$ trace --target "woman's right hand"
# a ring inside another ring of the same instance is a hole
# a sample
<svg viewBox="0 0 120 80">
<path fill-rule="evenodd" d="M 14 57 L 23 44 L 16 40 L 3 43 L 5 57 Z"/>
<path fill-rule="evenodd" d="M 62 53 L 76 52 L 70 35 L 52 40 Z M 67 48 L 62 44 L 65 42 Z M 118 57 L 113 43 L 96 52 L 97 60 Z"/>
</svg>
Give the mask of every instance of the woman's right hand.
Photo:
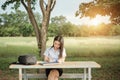
<svg viewBox="0 0 120 80">
<path fill-rule="evenodd" d="M 53 62 L 53 59 L 46 56 L 44 56 L 44 61 L 49 62 Z"/>
</svg>

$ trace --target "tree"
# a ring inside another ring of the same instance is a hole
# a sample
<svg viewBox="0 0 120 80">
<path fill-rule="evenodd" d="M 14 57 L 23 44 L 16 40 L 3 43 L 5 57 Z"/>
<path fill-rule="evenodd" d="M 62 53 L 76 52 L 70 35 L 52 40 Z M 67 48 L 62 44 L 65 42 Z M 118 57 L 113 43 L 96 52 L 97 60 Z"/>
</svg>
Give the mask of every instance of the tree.
<svg viewBox="0 0 120 80">
<path fill-rule="evenodd" d="M 52 18 L 51 19 L 51 23 L 56 24 L 58 25 L 56 26 L 60 26 L 65 23 L 67 19 L 65 18 L 67 17 L 65 17 L 61 15 L 62 16 L 56 16 Z"/>
<path fill-rule="evenodd" d="M 5 11 L 6 6 L 8 6 L 10 4 L 14 4 L 14 7 L 11 8 L 17 9 L 18 9 L 18 8 L 20 5 L 21 4 L 23 5 L 27 12 L 29 17 L 29 19 L 34 29 L 37 41 L 38 47 L 40 50 L 41 56 L 44 52 L 46 47 L 46 39 L 47 33 L 46 35 L 47 31 L 50 18 L 51 11 L 52 11 L 55 5 L 56 1 L 57 0 L 39 0 L 39 4 L 42 12 L 42 25 L 40 28 L 35 18 L 33 11 L 34 8 L 35 10 L 35 4 L 36 4 L 38 0 L 6 0 L 4 4 L 3 3 L 2 7 Z"/>
<path fill-rule="evenodd" d="M 65 23 L 61 28 L 61 33 L 65 36 L 74 36 L 75 30 L 75 28 L 78 28 L 76 26 L 69 22 Z"/>
<path fill-rule="evenodd" d="M 52 18 L 51 19 L 51 24 L 52 24 L 57 27 L 58 27 L 59 31 L 58 29 L 58 34 L 61 34 L 62 29 L 61 31 L 62 26 L 66 23 L 67 20 L 66 17 L 65 17 L 61 15 L 62 16 L 56 16 Z"/>
<path fill-rule="evenodd" d="M 80 16 L 80 18 L 85 17 L 89 17 L 93 18 L 94 17 L 98 14 L 103 15 L 101 16 L 109 15 L 111 18 L 112 23 L 116 24 L 120 24 L 120 10 L 119 12 L 120 6 L 120 0 L 93 0 L 93 1 L 88 3 L 84 3 L 80 4 L 79 9 L 80 10 L 76 11 L 76 16 Z"/>
<path fill-rule="evenodd" d="M 58 27 L 54 24 L 51 23 L 49 26 L 50 26 L 48 29 L 48 36 L 52 37 L 58 35 L 59 33 L 59 27 Z"/>
<path fill-rule="evenodd" d="M 2 24 L 0 28 L 0 33 L 1 31 L 0 36 L 31 36 L 31 35 L 33 32 L 33 26 L 32 28 L 27 14 L 28 13 L 23 12 L 25 11 L 16 10 L 15 12 L 11 12 L 8 14 L 6 13 L 0 14 L 1 21 L 0 24 Z M 37 20 L 39 20 L 38 18 Z"/>
</svg>

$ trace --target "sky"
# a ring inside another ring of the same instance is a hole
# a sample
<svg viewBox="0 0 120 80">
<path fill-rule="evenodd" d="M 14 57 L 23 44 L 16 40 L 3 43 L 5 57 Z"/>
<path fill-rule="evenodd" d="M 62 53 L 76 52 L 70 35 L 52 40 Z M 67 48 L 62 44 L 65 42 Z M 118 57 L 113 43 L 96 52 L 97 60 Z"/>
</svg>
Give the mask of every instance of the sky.
<svg viewBox="0 0 120 80">
<path fill-rule="evenodd" d="M 90 24 L 93 22 L 95 21 L 91 21 L 90 18 L 86 17 L 88 18 L 84 18 L 80 19 L 79 17 L 75 17 L 75 12 L 79 9 L 79 5 L 84 2 L 89 2 L 94 0 L 56 0 L 56 4 L 51 14 L 51 17 L 58 16 L 62 15 L 66 17 L 68 21 L 69 21 L 74 24 L 78 25 L 87 24 L 89 23 Z M 103 17 L 99 15 L 97 17 L 99 18 L 96 18 L 106 23 L 107 23 L 111 22 L 109 21 L 109 17 L 107 16 Z M 8 13 L 11 11 L 13 11 L 9 8 L 13 5 L 9 5 L 11 6 L 8 6 L 6 10 L 4 12 L 0 7 L 0 14 L 3 13 L 7 12 Z M 39 5 L 38 3 L 36 6 L 37 9 L 36 10 L 37 12 L 41 12 Z M 6 0 L 0 0 L 0 5 L 1 7 L 2 3 Z M 20 10 L 25 10 L 23 6 L 22 7 L 21 5 Z"/>
</svg>

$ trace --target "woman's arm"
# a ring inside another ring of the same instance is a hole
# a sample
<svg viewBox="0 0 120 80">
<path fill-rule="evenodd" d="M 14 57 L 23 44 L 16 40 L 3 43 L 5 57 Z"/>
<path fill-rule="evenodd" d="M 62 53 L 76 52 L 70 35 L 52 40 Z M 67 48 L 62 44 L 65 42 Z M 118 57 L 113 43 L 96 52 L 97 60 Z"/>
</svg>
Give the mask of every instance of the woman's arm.
<svg viewBox="0 0 120 80">
<path fill-rule="evenodd" d="M 46 56 L 44 56 L 44 60 L 45 62 L 49 62 L 49 58 Z"/>
<path fill-rule="evenodd" d="M 59 63 L 63 63 L 65 61 L 65 57 L 61 57 L 63 58 L 59 58 L 58 61 Z M 44 56 L 44 61 L 49 62 L 53 61 L 52 60 L 46 56 Z"/>
</svg>

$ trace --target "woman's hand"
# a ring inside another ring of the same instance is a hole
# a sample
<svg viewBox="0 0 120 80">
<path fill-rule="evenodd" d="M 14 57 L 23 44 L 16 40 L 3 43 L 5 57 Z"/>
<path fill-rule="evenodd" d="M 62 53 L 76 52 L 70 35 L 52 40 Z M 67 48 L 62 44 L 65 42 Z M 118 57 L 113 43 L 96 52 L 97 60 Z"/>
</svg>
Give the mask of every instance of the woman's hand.
<svg viewBox="0 0 120 80">
<path fill-rule="evenodd" d="M 44 56 L 44 61 L 49 62 L 53 62 L 53 59 L 46 56 Z"/>
<path fill-rule="evenodd" d="M 58 61 L 59 63 L 63 63 L 65 61 L 65 57 L 61 58 L 59 58 Z"/>
</svg>

